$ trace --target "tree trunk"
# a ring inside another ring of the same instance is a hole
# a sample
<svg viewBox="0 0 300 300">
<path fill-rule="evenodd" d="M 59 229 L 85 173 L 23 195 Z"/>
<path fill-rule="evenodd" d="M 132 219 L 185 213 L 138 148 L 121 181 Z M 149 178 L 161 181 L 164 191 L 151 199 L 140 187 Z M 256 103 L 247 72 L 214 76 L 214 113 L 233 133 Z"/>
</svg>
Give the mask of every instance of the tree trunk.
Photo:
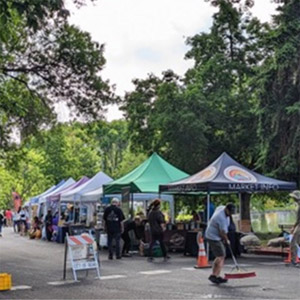
<svg viewBox="0 0 300 300">
<path fill-rule="evenodd" d="M 250 202 L 251 194 L 249 193 L 241 193 L 240 196 L 240 231 L 243 232 L 247 233 L 252 231 L 251 228 L 251 223 L 250 206 Z"/>
</svg>

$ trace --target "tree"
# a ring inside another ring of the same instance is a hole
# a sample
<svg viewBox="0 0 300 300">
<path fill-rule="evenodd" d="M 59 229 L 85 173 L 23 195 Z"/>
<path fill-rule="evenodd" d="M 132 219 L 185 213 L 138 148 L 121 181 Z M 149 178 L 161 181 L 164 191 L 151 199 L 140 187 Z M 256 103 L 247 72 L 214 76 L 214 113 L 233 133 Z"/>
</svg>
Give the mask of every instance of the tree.
<svg viewBox="0 0 300 300">
<path fill-rule="evenodd" d="M 260 168 L 271 175 L 288 180 L 292 180 L 300 182 L 300 151 L 299 147 L 300 137 L 300 106 L 299 104 L 300 96 L 300 22 L 299 17 L 300 5 L 299 1 L 290 0 L 292 1 L 286 1 L 284 5 L 278 8 L 279 13 L 274 19 L 274 27 L 269 30 L 268 34 L 264 39 L 264 43 L 269 50 L 264 62 L 256 79 L 258 87 L 257 94 L 259 101 L 257 112 L 259 119 L 259 127 L 258 133 L 260 146 L 259 151 L 260 156 L 257 165 Z"/>
<path fill-rule="evenodd" d="M 0 5 L 0 24 L 1 28 L 0 39 L 0 122 L 1 145 L 4 146 L 7 141 L 11 128 L 16 127 L 20 129 L 23 137 L 33 132 L 43 124 L 47 124 L 48 118 L 53 119 L 54 115 L 51 112 L 56 102 L 65 101 L 72 111 L 85 117 L 100 117 L 103 110 L 103 105 L 113 101 L 112 91 L 107 81 L 102 80 L 99 74 L 103 68 L 105 61 L 103 54 L 104 46 L 92 41 L 89 34 L 81 31 L 74 26 L 68 24 L 68 12 L 64 7 L 64 1 L 60 0 L 31 1 L 8 0 Z M 33 106 L 35 114 L 30 114 Z M 75 1 L 79 4 L 84 1 Z"/>
</svg>

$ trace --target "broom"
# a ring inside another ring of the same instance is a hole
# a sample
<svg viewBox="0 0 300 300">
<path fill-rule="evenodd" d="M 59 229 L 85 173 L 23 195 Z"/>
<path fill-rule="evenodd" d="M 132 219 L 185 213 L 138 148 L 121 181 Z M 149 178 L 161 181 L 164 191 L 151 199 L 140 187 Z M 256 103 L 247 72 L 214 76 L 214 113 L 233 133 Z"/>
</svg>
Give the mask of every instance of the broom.
<svg viewBox="0 0 300 300">
<path fill-rule="evenodd" d="M 225 273 L 225 279 L 240 279 L 252 277 L 256 277 L 256 273 L 252 271 L 252 272 L 247 271 L 241 268 L 240 268 L 234 255 L 230 244 L 228 244 L 228 245 L 235 267 L 233 268 L 232 269 L 230 273 Z"/>
</svg>

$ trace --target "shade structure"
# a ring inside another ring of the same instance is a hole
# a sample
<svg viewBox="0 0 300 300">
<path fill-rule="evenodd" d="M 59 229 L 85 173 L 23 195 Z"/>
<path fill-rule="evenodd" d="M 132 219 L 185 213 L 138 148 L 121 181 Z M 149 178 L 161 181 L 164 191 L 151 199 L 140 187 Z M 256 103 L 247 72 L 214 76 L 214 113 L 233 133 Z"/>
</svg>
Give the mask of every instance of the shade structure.
<svg viewBox="0 0 300 300">
<path fill-rule="evenodd" d="M 103 185 L 112 181 L 113 181 L 113 179 L 103 172 L 99 172 L 93 177 L 88 181 L 81 185 L 77 187 L 76 188 L 61 194 L 60 201 L 63 202 L 83 202 L 82 195 L 88 192 L 93 191 L 97 189 L 102 187 Z"/>
<path fill-rule="evenodd" d="M 93 202 L 100 201 L 101 198 L 103 194 L 103 188 L 102 186 L 98 188 L 98 189 L 90 191 L 82 195 L 81 198 L 82 201 L 91 201 Z"/>
<path fill-rule="evenodd" d="M 39 203 L 44 203 L 49 200 L 49 198 L 51 195 L 56 193 L 68 187 L 74 183 L 75 183 L 75 180 L 72 178 L 70 178 L 61 185 L 57 188 L 51 192 L 39 198 Z"/>
<path fill-rule="evenodd" d="M 187 193 L 191 192 L 204 191 L 208 192 L 212 191 L 229 192 L 259 192 L 282 191 L 287 191 L 296 189 L 296 183 L 274 179 L 257 173 L 252 171 L 240 164 L 224 152 L 224 153 L 207 167 L 199 172 L 187 178 L 164 185 L 160 185 L 160 192 L 183 193 Z"/>
<path fill-rule="evenodd" d="M 83 184 L 89 180 L 89 178 L 85 176 L 84 175 L 81 179 L 76 182 L 75 182 L 69 186 L 66 187 L 59 191 L 55 191 L 55 193 L 47 197 L 47 200 L 52 201 L 59 201 L 60 199 L 61 194 L 64 193 L 68 192 L 74 189 Z"/>
<path fill-rule="evenodd" d="M 187 177 L 188 174 L 178 169 L 166 161 L 156 153 L 153 153 L 151 157 L 150 157 L 139 166 L 132 171 L 126 175 L 108 184 L 104 185 L 104 194 L 117 194 L 122 193 L 122 188 L 126 187 L 130 187 L 130 193 L 159 193 L 159 184 L 164 184 Z"/>
<path fill-rule="evenodd" d="M 63 183 L 64 185 L 65 180 L 61 180 L 57 185 L 54 185 L 48 189 L 44 192 L 38 195 L 31 198 L 30 199 L 30 203 L 31 205 L 38 204 L 39 200 L 39 198 L 44 196 L 50 193 L 61 186 Z"/>
</svg>

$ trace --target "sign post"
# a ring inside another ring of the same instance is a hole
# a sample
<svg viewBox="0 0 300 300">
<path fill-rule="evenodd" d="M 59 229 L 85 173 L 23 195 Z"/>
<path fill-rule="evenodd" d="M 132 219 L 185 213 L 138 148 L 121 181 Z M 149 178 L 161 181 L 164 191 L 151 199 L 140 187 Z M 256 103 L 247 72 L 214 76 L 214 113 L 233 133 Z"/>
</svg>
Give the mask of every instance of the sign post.
<svg viewBox="0 0 300 300">
<path fill-rule="evenodd" d="M 71 263 L 74 279 L 77 282 L 77 271 L 84 270 L 96 269 L 97 275 L 100 280 L 100 270 L 98 261 L 97 254 L 93 246 L 94 241 L 92 235 L 85 233 L 80 235 L 69 236 L 67 233 L 66 240 L 65 253 L 64 266 L 64 270 L 63 279 L 67 278 L 66 277 L 66 265 L 67 257 L 68 253 Z"/>
</svg>

